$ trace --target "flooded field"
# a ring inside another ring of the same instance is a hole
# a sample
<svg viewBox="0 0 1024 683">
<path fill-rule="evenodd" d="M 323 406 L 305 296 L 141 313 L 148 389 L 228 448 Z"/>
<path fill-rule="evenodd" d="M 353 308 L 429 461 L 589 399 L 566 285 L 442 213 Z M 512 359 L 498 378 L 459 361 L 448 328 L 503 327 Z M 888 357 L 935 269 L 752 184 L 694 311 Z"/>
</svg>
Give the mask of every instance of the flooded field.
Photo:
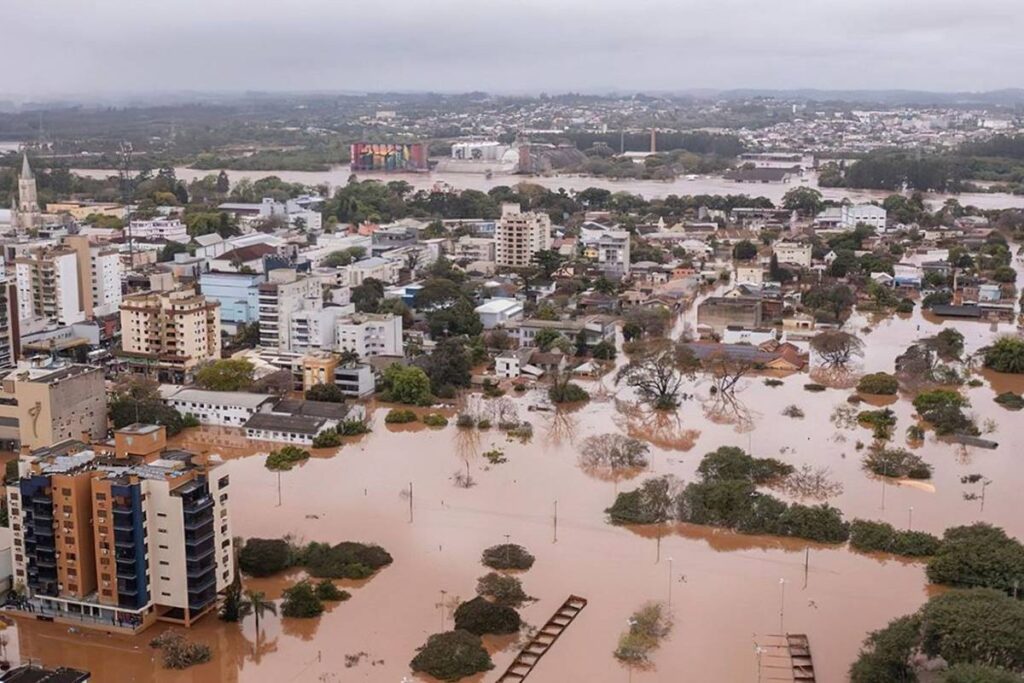
<svg viewBox="0 0 1024 683">
<path fill-rule="evenodd" d="M 520 416 L 533 423 L 535 434 L 528 444 L 509 439 L 500 432 L 386 426 L 382 406 L 370 410 L 373 432 L 315 456 L 292 471 L 277 476 L 262 465 L 269 445 L 248 441 L 238 431 L 208 428 L 186 434 L 177 442 L 198 452 L 221 455 L 232 481 L 234 534 L 245 537 L 293 535 L 304 540 L 378 542 L 394 556 L 394 563 L 366 582 L 343 584 L 354 596 L 313 621 L 265 617 L 258 643 L 252 617 L 239 626 L 207 617 L 190 634 L 214 648 L 213 662 L 181 672 L 163 670 L 147 643 L 163 626 L 134 639 L 81 632 L 50 624 L 19 622 L 5 631 L 12 657 L 88 668 L 98 681 L 393 681 L 414 680 L 407 663 L 428 635 L 453 622 L 441 604 L 473 596 L 482 550 L 507 538 L 536 554 L 536 565 L 521 576 L 526 592 L 538 599 L 522 610 L 525 621 L 540 626 L 570 593 L 589 598 L 589 604 L 529 677 L 533 683 L 570 681 L 756 681 L 754 638 L 781 630 L 808 633 L 820 681 L 841 681 L 866 632 L 919 607 L 930 595 L 922 564 L 788 539 L 753 537 L 687 525 L 634 529 L 610 526 L 603 513 L 619 490 L 629 489 L 649 474 L 672 474 L 688 482 L 703 454 L 721 445 L 739 446 L 798 465 L 827 466 L 843 491 L 829 501 L 846 514 L 940 534 L 948 526 L 986 520 L 1024 537 L 1018 495 L 1024 484 L 1024 435 L 1019 416 L 992 402 L 997 392 L 1024 389 L 1023 379 L 983 372 L 983 385 L 964 389 L 980 425 L 990 420 L 999 448 L 987 451 L 941 443 L 931 433 L 917 451 L 936 469 L 930 486 L 912 488 L 866 475 L 855 443 L 872 441 L 867 427 L 841 428 L 830 419 L 836 408 L 846 405 L 850 390 L 804 391 L 807 374 L 788 376 L 781 387 L 767 387 L 760 377 L 747 377 L 727 408 L 710 402 L 707 381 L 689 382 L 683 391 L 696 395 L 673 414 L 657 416 L 635 406 L 629 392 L 610 383 L 583 382 L 599 399 L 573 411 L 529 412 L 526 407 L 542 398 L 540 389 L 515 398 Z M 630 481 L 592 477 L 580 469 L 578 447 L 583 438 L 612 431 L 644 436 L 653 443 L 651 470 Z M 611 654 L 631 612 L 650 599 L 671 601 L 676 626 L 649 670 L 629 672 Z M 917 314 L 875 322 L 857 315 L 848 329 L 867 329 L 863 371 L 891 371 L 893 358 L 916 338 L 937 332 L 942 326 Z M 1012 327 L 957 321 L 969 353 Z M 514 656 L 518 646 L 508 638 L 488 641 L 497 670 L 471 681 L 493 681 Z M 899 417 L 893 442 L 900 446 L 914 410 L 905 395 L 890 405 Z M 299 575 L 246 581 L 276 599 Z M 992 480 L 983 503 L 963 498 L 974 490 L 959 479 L 973 472 Z M 480 454 L 495 447 L 503 450 L 508 462 L 491 466 Z M 468 471 L 476 484 L 468 489 L 454 485 L 454 473 Z M 804 411 L 804 418 L 782 417 L 781 410 L 792 403 Z"/>
<path fill-rule="evenodd" d="M 788 190 L 801 185 L 817 187 L 817 175 L 812 172 L 808 174 L 806 183 L 777 184 L 739 184 L 717 176 L 703 176 L 690 180 L 681 177 L 668 181 L 606 178 L 576 175 L 531 176 L 496 174 L 489 178 L 482 174 L 442 172 L 427 173 L 358 173 L 359 179 L 404 180 L 416 190 L 432 188 L 436 186 L 451 186 L 458 190 L 469 189 L 485 191 L 497 186 L 513 186 L 521 182 L 528 182 L 554 190 L 578 191 L 591 187 L 603 188 L 615 192 L 630 192 L 652 200 L 670 195 L 712 195 L 743 194 L 767 197 L 777 204 Z M 285 181 L 313 185 L 326 184 L 332 189 L 347 183 L 352 173 L 347 165 L 340 165 L 323 172 L 297 171 L 227 171 L 232 181 L 244 178 L 256 179 L 275 175 Z M 964 206 L 973 205 L 982 209 L 1024 207 L 1024 197 L 1002 193 L 976 193 L 948 194 L 926 193 L 927 203 L 934 208 L 940 207 L 947 198 L 956 197 Z M 892 193 L 887 191 L 861 190 L 841 188 L 819 188 L 825 199 L 839 201 L 847 198 L 855 202 L 880 201 Z M 220 171 L 177 167 L 176 178 L 189 182 Z M 71 169 L 75 173 L 86 177 L 103 178 L 114 175 L 114 171 L 97 169 Z"/>
</svg>

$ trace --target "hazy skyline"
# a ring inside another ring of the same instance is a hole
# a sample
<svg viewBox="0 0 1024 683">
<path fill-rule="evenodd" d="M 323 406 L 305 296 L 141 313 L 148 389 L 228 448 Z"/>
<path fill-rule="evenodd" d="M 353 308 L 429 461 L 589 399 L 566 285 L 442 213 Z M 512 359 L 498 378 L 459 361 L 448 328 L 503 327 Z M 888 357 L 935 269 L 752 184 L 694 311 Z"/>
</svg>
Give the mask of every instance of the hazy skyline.
<svg viewBox="0 0 1024 683">
<path fill-rule="evenodd" d="M 780 0 L 770 3 L 759 0 L 474 0 L 393 0 L 387 3 L 344 0 L 301 0 L 270 6 L 245 0 L 179 0 L 167 3 L 121 0 L 6 0 L 3 12 L 9 66 L 0 73 L 0 99 L 74 94 L 95 96 L 168 91 L 409 90 L 510 92 L 775 88 L 960 90 L 975 91 L 1024 86 L 1020 64 L 1024 63 L 1024 17 L 1018 0 L 900 0 Z"/>
</svg>

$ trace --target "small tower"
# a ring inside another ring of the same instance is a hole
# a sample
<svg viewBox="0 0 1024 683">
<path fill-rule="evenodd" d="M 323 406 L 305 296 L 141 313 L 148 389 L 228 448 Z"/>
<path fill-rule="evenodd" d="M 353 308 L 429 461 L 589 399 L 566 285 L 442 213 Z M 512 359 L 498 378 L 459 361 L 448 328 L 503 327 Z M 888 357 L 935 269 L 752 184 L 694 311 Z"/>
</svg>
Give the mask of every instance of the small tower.
<svg viewBox="0 0 1024 683">
<path fill-rule="evenodd" d="M 656 133 L 657 135 L 656 128 L 652 128 L 650 134 L 650 153 L 653 154 L 657 152 L 656 145 Z"/>
</svg>

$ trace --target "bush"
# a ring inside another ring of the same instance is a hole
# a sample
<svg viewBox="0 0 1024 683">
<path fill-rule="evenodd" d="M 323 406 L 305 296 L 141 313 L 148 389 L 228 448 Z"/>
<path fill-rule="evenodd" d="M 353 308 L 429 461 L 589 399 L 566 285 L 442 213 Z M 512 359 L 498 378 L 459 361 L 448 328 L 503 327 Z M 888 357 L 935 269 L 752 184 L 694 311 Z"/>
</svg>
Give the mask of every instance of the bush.
<svg viewBox="0 0 1024 683">
<path fill-rule="evenodd" d="M 613 505 L 605 510 L 613 524 L 619 525 L 630 524 L 655 524 L 667 521 L 672 518 L 674 497 L 672 489 L 673 483 L 669 477 L 661 477 L 647 480 L 638 488 L 632 491 L 619 493 Z"/>
<path fill-rule="evenodd" d="M 507 543 L 489 547 L 483 551 L 481 561 L 484 565 L 496 570 L 529 570 L 533 565 L 536 559 L 523 546 Z"/>
<path fill-rule="evenodd" d="M 438 413 L 428 413 L 422 417 L 421 421 L 429 427 L 442 428 L 448 425 L 448 420 L 442 415 Z"/>
<path fill-rule="evenodd" d="M 521 625 L 519 614 L 511 607 L 490 602 L 482 597 L 477 597 L 461 604 L 455 611 L 454 616 L 455 628 L 468 631 L 477 635 L 494 634 L 508 634 L 518 632 Z"/>
<path fill-rule="evenodd" d="M 930 479 L 932 475 L 932 467 L 919 456 L 905 449 L 899 448 L 872 448 L 863 461 L 863 466 L 876 475 L 888 477 L 918 479 Z"/>
<path fill-rule="evenodd" d="M 999 339 L 991 346 L 984 350 L 984 366 L 997 372 L 1019 374 L 1024 373 L 1024 339 L 1011 336 L 1004 336 Z"/>
<path fill-rule="evenodd" d="M 491 421 L 486 418 L 481 418 L 477 423 L 477 428 L 481 430 L 486 430 L 491 428 Z"/>
<path fill-rule="evenodd" d="M 632 615 L 628 621 L 629 629 L 620 638 L 614 655 L 617 659 L 634 664 L 642 664 L 649 661 L 650 654 L 670 632 L 672 625 L 670 616 L 661 604 L 656 602 L 649 602 L 644 605 Z"/>
<path fill-rule="evenodd" d="M 576 383 L 570 382 L 563 383 L 559 382 L 549 388 L 548 395 L 550 400 L 554 403 L 567 403 L 587 401 L 590 398 L 589 393 Z"/>
<path fill-rule="evenodd" d="M 782 410 L 782 415 L 793 418 L 802 418 L 806 415 L 803 410 L 794 404 L 791 404 Z"/>
<path fill-rule="evenodd" d="M 182 428 L 193 428 L 201 426 L 201 423 L 197 417 L 191 413 L 186 413 L 182 418 L 181 424 Z"/>
<path fill-rule="evenodd" d="M 390 424 L 404 424 L 414 422 L 418 419 L 416 414 L 414 411 L 406 409 L 391 409 L 385 417 L 385 423 Z"/>
<path fill-rule="evenodd" d="M 1024 668 L 1024 602 L 1014 599 L 999 591 L 979 588 L 961 591 L 952 591 L 930 599 L 921 610 L 921 650 L 931 657 L 941 657 L 950 664 L 981 663 L 1017 670 Z"/>
<path fill-rule="evenodd" d="M 187 640 L 184 636 L 178 633 L 168 631 L 150 641 L 150 646 L 162 650 L 162 663 L 165 668 L 176 669 L 184 669 L 199 664 L 206 663 L 212 659 L 212 651 L 209 646 Z"/>
<path fill-rule="evenodd" d="M 495 572 L 491 572 L 478 579 L 476 591 L 479 596 L 487 597 L 497 604 L 513 607 L 518 607 L 531 599 L 523 590 L 521 581 L 515 577 Z"/>
<path fill-rule="evenodd" d="M 851 667 L 850 674 L 851 683 L 907 683 L 917 680 L 911 662 L 911 656 L 916 649 L 919 641 L 920 620 L 918 616 L 912 615 L 895 619 L 885 628 L 871 633 L 866 640 L 858 658 Z"/>
<path fill-rule="evenodd" d="M 315 587 L 316 597 L 322 601 L 329 601 L 333 602 L 340 601 L 345 601 L 351 598 L 351 594 L 346 591 L 338 589 L 336 585 L 329 579 L 324 579 L 317 583 Z"/>
<path fill-rule="evenodd" d="M 781 380 L 772 378 L 767 378 L 764 380 L 764 384 L 769 387 L 775 388 L 783 385 L 785 383 Z"/>
<path fill-rule="evenodd" d="M 304 580 L 291 587 L 284 590 L 281 611 L 283 616 L 295 618 L 313 618 L 322 614 L 324 608 L 317 591 L 310 582 Z"/>
<path fill-rule="evenodd" d="M 289 567 L 291 562 L 291 549 L 288 543 L 282 539 L 249 538 L 245 543 L 239 553 L 239 566 L 244 573 L 256 577 L 263 577 L 272 575 Z"/>
<path fill-rule="evenodd" d="M 416 405 L 429 405 L 432 399 L 430 392 L 431 387 L 429 378 L 423 370 L 417 367 L 402 366 L 395 363 L 383 371 L 383 383 L 387 390 L 386 395 L 387 399 L 395 402 Z"/>
<path fill-rule="evenodd" d="M 782 535 L 796 537 L 826 543 L 838 543 L 845 542 L 849 536 L 849 525 L 843 520 L 841 511 L 826 504 L 811 506 L 794 503 L 778 517 L 779 532 Z"/>
<path fill-rule="evenodd" d="M 704 481 L 725 480 L 744 480 L 758 485 L 773 483 L 789 475 L 794 471 L 792 466 L 773 458 L 756 458 L 736 447 L 723 446 L 705 455 L 702 459 L 697 471 Z"/>
<path fill-rule="evenodd" d="M 1024 408 L 1024 396 L 1011 392 L 1004 392 L 995 397 L 995 402 L 1010 410 L 1017 411 Z"/>
<path fill-rule="evenodd" d="M 816 393 L 825 391 L 828 388 L 823 385 L 816 383 L 808 383 L 804 385 L 804 389 L 807 391 Z"/>
<path fill-rule="evenodd" d="M 463 630 L 432 634 L 410 662 L 410 668 L 415 672 L 421 672 L 443 681 L 453 681 L 492 669 L 493 663 L 488 653 L 483 647 L 479 636 Z"/>
<path fill-rule="evenodd" d="M 456 420 L 456 427 L 463 429 L 471 429 L 476 426 L 476 421 L 473 416 L 466 413 L 460 413 Z"/>
<path fill-rule="evenodd" d="M 356 436 L 368 433 L 371 431 L 369 424 L 365 420 L 357 419 L 346 419 L 341 422 L 337 430 L 341 436 Z"/>
<path fill-rule="evenodd" d="M 288 445 L 271 452 L 267 457 L 265 463 L 266 468 L 273 471 L 284 471 L 291 470 L 294 465 L 307 460 L 310 456 L 309 452 L 296 446 Z"/>
<path fill-rule="evenodd" d="M 336 430 L 332 428 L 329 428 L 318 434 L 314 438 L 312 444 L 313 448 L 328 448 L 340 446 L 342 442 L 340 436 Z"/>
<path fill-rule="evenodd" d="M 876 395 L 895 395 L 898 390 L 898 382 L 895 376 L 889 374 L 884 372 L 869 374 L 861 378 L 857 385 L 857 391 L 861 393 Z"/>
<path fill-rule="evenodd" d="M 343 542 L 334 546 L 324 543 L 312 542 L 303 548 L 299 555 L 298 562 L 306 567 L 311 576 L 318 578 L 339 579 L 366 579 L 381 568 L 391 564 L 394 560 L 387 551 L 377 545 L 352 542 Z"/>
<path fill-rule="evenodd" d="M 888 440 L 892 435 L 892 430 L 896 423 L 896 415 L 891 409 L 887 409 L 863 411 L 858 414 L 857 419 L 859 424 L 873 428 L 873 437 L 880 440 Z"/>
<path fill-rule="evenodd" d="M 863 520 L 853 520 L 850 526 L 850 546 L 862 552 L 884 552 L 913 557 L 923 557 L 935 555 L 942 543 L 936 536 L 922 532 L 897 530 L 888 523 Z"/>
<path fill-rule="evenodd" d="M 1008 537 L 1002 529 L 983 523 L 977 523 L 969 526 L 954 527 L 946 530 L 941 546 L 927 566 L 927 578 L 933 583 L 967 587 L 983 586 L 1008 591 L 1012 591 L 1024 584 L 1024 547 L 1015 539 Z"/>
<path fill-rule="evenodd" d="M 305 393 L 305 398 L 308 400 L 338 403 L 344 403 L 345 396 L 341 388 L 335 384 L 317 384 L 310 387 Z"/>
</svg>

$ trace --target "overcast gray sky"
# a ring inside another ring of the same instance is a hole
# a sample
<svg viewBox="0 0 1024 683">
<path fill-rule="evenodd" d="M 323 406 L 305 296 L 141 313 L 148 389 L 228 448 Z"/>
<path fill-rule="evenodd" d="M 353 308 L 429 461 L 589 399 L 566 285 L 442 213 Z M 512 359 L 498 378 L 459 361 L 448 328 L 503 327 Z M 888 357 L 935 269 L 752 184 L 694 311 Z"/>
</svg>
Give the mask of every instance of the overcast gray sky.
<svg viewBox="0 0 1024 683">
<path fill-rule="evenodd" d="M 982 90 L 1024 86 L 1024 8 L 1018 0 L 581 0 L 218 0 L 1 0 L 0 15 L 8 67 L 0 71 L 0 100 L 8 96 L 196 90 L 423 90 L 466 91 L 669 90 L 693 88 L 900 88 L 934 90 Z"/>
</svg>

